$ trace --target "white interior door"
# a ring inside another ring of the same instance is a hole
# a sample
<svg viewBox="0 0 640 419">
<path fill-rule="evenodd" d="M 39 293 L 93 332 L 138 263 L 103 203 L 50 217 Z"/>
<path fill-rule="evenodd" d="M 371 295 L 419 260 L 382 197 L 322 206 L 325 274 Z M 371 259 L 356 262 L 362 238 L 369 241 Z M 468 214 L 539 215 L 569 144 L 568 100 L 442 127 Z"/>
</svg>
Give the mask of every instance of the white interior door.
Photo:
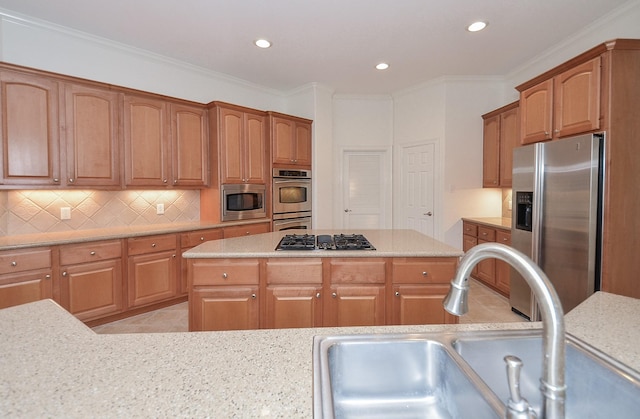
<svg viewBox="0 0 640 419">
<path fill-rule="evenodd" d="M 387 228 L 387 213 L 386 202 L 390 202 L 390 196 L 388 161 L 388 151 L 377 151 L 343 151 L 343 180 L 342 184 L 343 192 L 343 227 L 350 229 L 382 229 Z"/>
<path fill-rule="evenodd" d="M 436 147 L 435 143 L 428 143 L 403 148 L 402 173 L 402 197 L 404 219 L 403 228 L 412 229 L 429 236 L 435 237 L 435 172 L 435 165 L 436 161 L 435 154 Z"/>
</svg>

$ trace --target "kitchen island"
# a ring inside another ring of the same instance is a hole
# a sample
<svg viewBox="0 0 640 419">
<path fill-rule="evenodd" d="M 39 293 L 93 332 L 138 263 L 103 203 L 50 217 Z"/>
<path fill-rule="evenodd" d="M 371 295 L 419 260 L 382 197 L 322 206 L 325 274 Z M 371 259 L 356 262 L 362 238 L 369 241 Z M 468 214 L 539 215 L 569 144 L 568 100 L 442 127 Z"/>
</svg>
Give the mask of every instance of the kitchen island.
<svg viewBox="0 0 640 419">
<path fill-rule="evenodd" d="M 410 333 L 415 332 L 541 328 L 541 323 L 401 326 L 264 330 L 190 333 L 98 335 L 50 299 L 0 310 L 0 417 L 62 417 L 71 418 L 98 417 L 251 417 L 312 418 L 312 339 L 314 335 L 377 333 Z M 640 372 L 640 329 L 636 326 L 640 313 L 640 300 L 599 292 L 566 315 L 567 331 L 634 369 Z"/>
<path fill-rule="evenodd" d="M 358 326 L 457 323 L 457 318 L 445 312 L 441 304 L 463 251 L 412 230 L 289 230 L 206 242 L 182 254 L 188 264 L 189 313 L 189 331 L 332 326 Z M 275 250 L 285 235 L 297 250 Z M 315 245 L 315 238 L 323 238 L 331 251 Z"/>
</svg>

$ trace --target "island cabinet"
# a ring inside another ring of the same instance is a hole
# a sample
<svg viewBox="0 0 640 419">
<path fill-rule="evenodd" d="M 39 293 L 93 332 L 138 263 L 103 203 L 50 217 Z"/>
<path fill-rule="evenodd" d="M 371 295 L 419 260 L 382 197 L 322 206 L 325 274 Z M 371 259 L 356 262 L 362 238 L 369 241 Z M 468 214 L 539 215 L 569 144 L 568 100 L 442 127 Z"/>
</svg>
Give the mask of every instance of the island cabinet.
<svg viewBox="0 0 640 419">
<path fill-rule="evenodd" d="M 329 298 L 325 298 L 325 308 L 323 326 L 361 326 L 384 325 L 386 321 L 385 306 L 386 260 L 379 258 L 325 258 L 324 263 L 328 265 L 325 269 L 326 278 L 325 282 L 329 284 Z"/>
<path fill-rule="evenodd" d="M 59 83 L 55 79 L 42 75 L 0 69 L 0 142 L 2 157 L 0 161 L 0 184 L 27 187 L 57 187 L 60 183 Z"/>
<path fill-rule="evenodd" d="M 211 229 L 188 232 L 180 235 L 180 252 L 181 254 L 202 243 L 213 240 L 218 240 L 223 238 L 223 231 L 220 227 L 215 229 Z M 188 264 L 186 259 L 180 257 L 180 281 L 178 293 L 185 296 L 188 292 Z"/>
<path fill-rule="evenodd" d="M 394 258 L 392 262 L 392 292 L 391 303 L 392 323 L 400 325 L 435 324 L 454 324 L 458 322 L 457 316 L 452 315 L 445 311 L 442 303 L 449 290 L 450 282 L 454 277 L 458 262 L 457 258 Z"/>
<path fill-rule="evenodd" d="M 53 298 L 52 261 L 52 248 L 44 247 L 21 250 L 0 251 L 0 309 L 48 298 Z"/>
<path fill-rule="evenodd" d="M 311 129 L 312 121 L 305 119 L 268 111 L 271 140 L 271 146 L 272 162 L 274 166 L 298 166 L 309 169 L 311 168 L 312 160 L 312 134 Z"/>
<path fill-rule="evenodd" d="M 70 187 L 120 188 L 121 184 L 121 132 L 119 127 L 121 108 L 121 93 L 104 88 L 74 83 L 64 83 L 64 139 L 66 151 L 66 177 L 63 182 Z"/>
<path fill-rule="evenodd" d="M 515 102 L 501 108 L 486 114 L 482 116 L 484 121 L 483 138 L 483 187 L 512 187 L 513 152 L 513 149 L 520 143 L 519 136 L 519 102 Z"/>
<path fill-rule="evenodd" d="M 266 277 L 265 308 L 262 327 L 267 328 L 316 327 L 323 326 L 322 305 L 322 293 L 323 271 L 322 260 L 318 258 L 298 259 L 294 261 L 282 258 L 273 258 L 266 260 Z"/>
<path fill-rule="evenodd" d="M 72 314 L 82 321 L 89 321 L 102 317 L 119 313 L 124 310 L 123 287 L 123 265 L 122 261 L 123 249 L 123 240 L 112 240 L 60 246 L 59 252 L 60 262 L 60 304 Z"/>
<path fill-rule="evenodd" d="M 259 329 L 259 302 L 258 298 L 260 273 L 260 261 L 256 259 L 190 259 L 189 264 L 189 331 L 235 330 Z"/>
<path fill-rule="evenodd" d="M 224 238 L 230 238 L 235 237 L 246 236 L 256 234 L 266 233 L 270 231 L 270 225 L 269 221 L 264 223 L 259 223 L 243 225 L 232 226 L 224 227 L 223 232 Z"/>
<path fill-rule="evenodd" d="M 179 265 L 177 259 L 177 234 L 165 234 L 167 235 L 146 236 L 127 239 L 128 255 L 128 275 L 127 280 L 128 308 L 139 307 L 174 298 L 177 294 L 178 285 Z"/>
</svg>

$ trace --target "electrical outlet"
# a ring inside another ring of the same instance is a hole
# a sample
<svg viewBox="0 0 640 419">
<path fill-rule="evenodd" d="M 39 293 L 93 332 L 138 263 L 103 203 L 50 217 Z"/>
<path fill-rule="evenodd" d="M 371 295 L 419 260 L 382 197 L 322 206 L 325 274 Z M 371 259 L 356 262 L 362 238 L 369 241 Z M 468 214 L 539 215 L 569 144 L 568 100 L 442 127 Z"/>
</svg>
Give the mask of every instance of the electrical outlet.
<svg viewBox="0 0 640 419">
<path fill-rule="evenodd" d="M 156 207 L 156 214 L 159 215 L 163 215 L 164 213 L 164 204 L 162 203 L 158 203 Z"/>
<path fill-rule="evenodd" d="M 69 207 L 61 207 L 60 210 L 60 219 L 63 220 L 70 220 L 71 218 L 71 208 Z"/>
</svg>

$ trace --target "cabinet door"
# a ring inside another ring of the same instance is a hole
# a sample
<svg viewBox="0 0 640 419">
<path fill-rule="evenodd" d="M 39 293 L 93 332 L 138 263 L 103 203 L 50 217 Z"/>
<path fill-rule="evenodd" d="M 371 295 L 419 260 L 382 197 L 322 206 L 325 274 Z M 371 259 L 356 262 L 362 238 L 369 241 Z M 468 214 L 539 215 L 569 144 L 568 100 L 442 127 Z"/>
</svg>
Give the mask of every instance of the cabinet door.
<svg viewBox="0 0 640 419">
<path fill-rule="evenodd" d="M 220 163 L 221 183 L 244 183 L 243 174 L 244 159 L 243 152 L 243 113 L 237 110 L 222 108 L 219 109 L 219 123 Z"/>
<path fill-rule="evenodd" d="M 271 121 L 272 127 L 272 162 L 275 164 L 279 164 L 292 165 L 294 158 L 294 137 L 295 133 L 294 128 L 294 122 L 283 118 L 276 117 L 272 117 Z"/>
<path fill-rule="evenodd" d="M 137 255 L 129 257 L 128 268 L 128 307 L 136 307 L 157 302 L 175 297 L 177 293 L 177 262 L 175 250 L 155 253 Z"/>
<path fill-rule="evenodd" d="M 385 309 L 384 286 L 368 285 L 333 285 L 329 288 L 331 293 L 330 298 L 325 298 L 325 306 L 323 326 L 376 326 L 385 324 Z"/>
<path fill-rule="evenodd" d="M 213 229 L 209 230 L 204 230 L 181 234 L 181 248 L 180 255 L 194 247 L 207 241 L 222 239 L 223 237 L 223 233 L 222 229 Z M 181 272 L 179 280 L 180 284 L 178 293 L 181 295 L 187 294 L 188 290 L 188 260 L 180 256 L 180 262 Z"/>
<path fill-rule="evenodd" d="M 483 137 L 483 187 L 489 187 L 494 188 L 499 186 L 500 162 L 500 115 L 497 115 L 484 120 Z"/>
<path fill-rule="evenodd" d="M 117 259 L 62 267 L 60 287 L 61 299 L 61 305 L 79 319 L 85 321 L 120 312 L 124 309 L 123 298 L 123 290 L 122 259 Z"/>
<path fill-rule="evenodd" d="M 265 183 L 267 163 L 267 145 L 265 116 L 251 113 L 245 113 L 244 127 L 245 147 L 244 152 L 245 156 L 244 167 L 244 174 L 245 182 L 250 183 Z"/>
<path fill-rule="evenodd" d="M 481 261 L 477 264 L 477 278 L 483 282 L 489 285 L 495 285 L 495 273 L 496 259 L 492 258 L 488 258 Z M 489 241 L 482 240 L 478 239 L 478 244 L 489 243 Z"/>
<path fill-rule="evenodd" d="M 190 331 L 246 330 L 259 328 L 259 306 L 257 296 L 258 286 L 234 286 L 232 287 L 225 287 L 194 289 L 190 295 Z"/>
<path fill-rule="evenodd" d="M 53 298 L 52 273 L 50 269 L 44 269 L 40 270 L 23 272 L 18 274 L 9 274 L 0 276 L 0 309 L 12 306 L 19 305 L 43 299 Z"/>
<path fill-rule="evenodd" d="M 0 183 L 8 185 L 44 185 L 55 186 L 60 184 L 59 114 L 59 100 L 58 83 L 54 80 L 45 77 L 22 74 L 3 70 L 0 74 L 0 114 L 1 123 L 0 140 L 2 151 Z"/>
<path fill-rule="evenodd" d="M 119 116 L 120 107 L 119 100 L 119 94 L 111 91 L 78 85 L 65 84 L 66 156 L 67 186 L 93 187 L 108 186 L 114 187 L 120 185 L 120 149 Z"/>
<path fill-rule="evenodd" d="M 167 111 L 167 103 L 161 100 L 152 98 L 127 95 L 124 100 L 124 132 L 125 154 L 125 180 L 126 186 L 168 186 L 170 173 L 168 169 L 170 161 L 169 126 Z"/>
<path fill-rule="evenodd" d="M 206 112 L 204 108 L 179 104 L 171 104 L 172 162 L 172 179 L 174 186 L 189 187 L 203 187 L 209 184 L 208 143 L 208 132 Z"/>
<path fill-rule="evenodd" d="M 552 139 L 553 96 L 553 79 L 549 79 L 521 92 L 520 97 L 520 108 L 521 144 L 527 144 Z"/>
<path fill-rule="evenodd" d="M 505 295 L 508 296 L 510 292 L 510 267 L 507 263 L 500 260 L 496 260 L 495 265 L 495 287 Z M 511 232 L 507 231 L 497 230 L 496 237 L 496 242 L 510 246 L 511 244 Z"/>
<path fill-rule="evenodd" d="M 394 285 L 393 290 L 392 315 L 394 324 L 401 325 L 440 324 L 452 324 L 457 323 L 458 318 L 445 311 L 442 303 L 449 289 L 449 285 Z"/>
<path fill-rule="evenodd" d="M 516 108 L 503 112 L 500 117 L 500 164 L 499 162 L 500 172 L 499 180 L 500 187 L 512 187 L 513 155 L 513 149 L 520 144 L 519 136 L 520 134 L 519 125 L 520 119 L 518 106 Z"/>
<path fill-rule="evenodd" d="M 322 314 L 321 297 L 322 287 L 298 285 L 290 286 L 275 286 L 266 288 L 266 313 L 264 327 L 269 328 L 286 328 L 317 327 L 322 326 Z"/>
<path fill-rule="evenodd" d="M 598 57 L 564 72 L 554 78 L 554 139 L 596 130 L 600 128 L 600 57 Z"/>
<path fill-rule="evenodd" d="M 312 161 L 312 142 L 311 125 L 306 123 L 296 122 L 295 127 L 295 152 L 294 163 L 299 166 L 306 166 L 311 167 Z"/>
</svg>

